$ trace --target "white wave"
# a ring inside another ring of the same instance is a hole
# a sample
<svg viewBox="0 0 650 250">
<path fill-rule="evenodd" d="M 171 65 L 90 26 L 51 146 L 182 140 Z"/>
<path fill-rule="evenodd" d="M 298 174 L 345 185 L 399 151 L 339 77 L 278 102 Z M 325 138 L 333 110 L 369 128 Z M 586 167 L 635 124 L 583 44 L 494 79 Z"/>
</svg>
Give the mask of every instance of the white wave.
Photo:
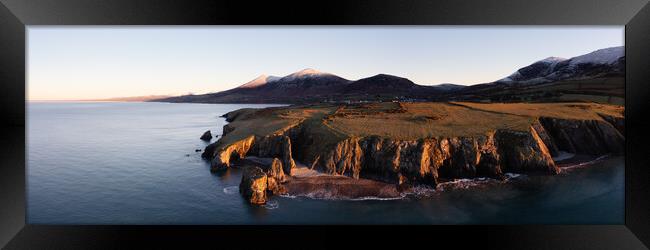
<svg viewBox="0 0 650 250">
<path fill-rule="evenodd" d="M 279 197 L 294 199 L 298 197 L 298 196 L 287 194 L 282 194 L 278 196 L 281 196 Z"/>
<path fill-rule="evenodd" d="M 281 197 L 295 199 L 293 198 L 302 197 L 318 200 L 334 200 L 355 201 L 378 200 L 397 200 L 402 199 L 406 196 L 394 197 L 388 197 L 390 198 L 371 196 L 367 196 L 354 198 L 344 197 L 338 197 L 325 192 L 314 192 L 310 193 L 297 195 L 286 194 L 280 195 Z"/>
<path fill-rule="evenodd" d="M 229 195 L 238 193 L 239 191 L 239 187 L 237 186 L 231 186 L 223 188 L 223 192 L 226 194 L 230 194 Z"/>
<path fill-rule="evenodd" d="M 504 173 L 504 179 L 502 180 L 489 178 L 485 177 L 471 178 L 466 178 L 456 179 L 452 181 L 440 183 L 436 186 L 436 191 L 440 192 L 446 189 L 467 189 L 471 188 L 492 183 L 505 183 L 513 179 L 521 178 L 526 176 L 522 174 L 512 173 Z"/>
<path fill-rule="evenodd" d="M 264 206 L 266 209 L 275 209 L 279 208 L 279 204 L 278 202 L 274 200 L 270 200 L 269 202 L 268 200 Z"/>
<path fill-rule="evenodd" d="M 399 197 L 391 197 L 387 198 L 383 197 L 369 196 L 355 198 L 339 197 L 333 195 L 325 191 L 320 191 L 304 194 L 283 194 L 279 197 L 289 198 L 293 199 L 299 197 L 321 200 L 340 200 L 355 201 L 378 200 L 384 201 L 385 200 L 399 200 L 411 197 L 426 197 L 437 194 L 446 190 L 462 189 L 466 189 L 490 183 L 504 183 L 514 179 L 525 177 L 527 175 L 514 173 L 504 173 L 504 180 L 494 179 L 486 177 L 468 178 L 463 178 L 441 183 L 434 187 L 426 185 L 414 185 L 409 191 L 401 192 Z"/>
<path fill-rule="evenodd" d="M 598 157 L 597 158 L 590 161 L 579 163 L 577 164 L 564 167 L 560 168 L 563 170 L 570 170 L 572 169 L 585 167 L 591 165 L 600 161 L 610 156 L 609 155 L 608 153 L 607 155 L 603 155 Z"/>
<path fill-rule="evenodd" d="M 375 200 L 385 201 L 390 200 L 399 200 L 404 198 L 402 197 L 398 197 L 384 198 L 372 196 L 368 196 L 366 197 L 352 198 L 348 200 L 357 201 Z"/>
<path fill-rule="evenodd" d="M 456 179 L 452 181 L 440 183 L 435 187 L 439 191 L 443 191 L 447 188 L 452 189 L 467 189 L 471 187 L 473 187 L 484 184 L 490 181 L 490 180 L 483 178 L 477 178 L 471 179 L 464 178 L 460 179 Z"/>
<path fill-rule="evenodd" d="M 429 196 L 436 193 L 438 190 L 437 191 L 434 187 L 423 185 L 417 185 L 413 187 L 412 188 L 410 192 L 403 192 L 401 196 L 405 197 L 409 195 L 413 195 L 417 197 L 425 196 Z"/>
<path fill-rule="evenodd" d="M 525 176 L 525 175 L 514 173 L 505 173 L 504 175 L 506 176 L 506 180 L 518 178 L 524 176 Z"/>
</svg>

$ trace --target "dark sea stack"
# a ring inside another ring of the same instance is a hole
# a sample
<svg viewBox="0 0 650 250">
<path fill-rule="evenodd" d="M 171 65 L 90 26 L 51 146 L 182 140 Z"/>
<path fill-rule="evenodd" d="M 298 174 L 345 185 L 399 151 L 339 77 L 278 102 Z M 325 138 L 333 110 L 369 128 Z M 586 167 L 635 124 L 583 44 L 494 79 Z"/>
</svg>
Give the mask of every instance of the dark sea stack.
<svg viewBox="0 0 650 250">
<path fill-rule="evenodd" d="M 201 135 L 200 139 L 206 141 L 210 141 L 212 139 L 212 135 L 209 129 L 208 131 L 204 132 L 202 136 Z"/>
<path fill-rule="evenodd" d="M 268 180 L 267 176 L 261 168 L 255 166 L 253 167 L 245 168 L 243 172 L 241 182 L 239 188 L 241 195 L 246 199 L 252 204 L 258 205 L 262 205 L 266 203 L 267 199 L 267 184 Z"/>
</svg>

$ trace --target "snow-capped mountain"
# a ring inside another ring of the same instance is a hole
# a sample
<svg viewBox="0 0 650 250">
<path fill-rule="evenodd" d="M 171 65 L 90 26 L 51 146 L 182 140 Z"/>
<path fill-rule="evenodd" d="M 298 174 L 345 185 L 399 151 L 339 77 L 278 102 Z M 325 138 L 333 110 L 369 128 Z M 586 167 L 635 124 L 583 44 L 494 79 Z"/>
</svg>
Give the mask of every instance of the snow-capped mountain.
<svg viewBox="0 0 650 250">
<path fill-rule="evenodd" d="M 572 65 L 585 64 L 616 64 L 620 58 L 625 56 L 624 46 L 620 46 L 618 47 L 613 47 L 597 50 L 593 52 L 583 55 L 575 57 L 570 59 Z"/>
<path fill-rule="evenodd" d="M 296 72 L 290 74 L 282 77 L 262 75 L 230 91 L 237 90 L 237 89 L 244 90 L 248 93 L 259 91 L 260 94 L 267 95 L 281 94 L 290 95 L 297 94 L 296 92 L 311 92 L 328 91 L 321 88 L 332 88 L 341 87 L 351 81 L 337 76 L 333 74 L 328 73 L 309 68 Z"/>
<path fill-rule="evenodd" d="M 327 76 L 332 76 L 332 74 L 324 72 L 319 71 L 311 68 L 307 68 L 300 71 L 293 73 L 281 78 L 285 81 L 289 81 L 301 78 L 309 78 Z"/>
<path fill-rule="evenodd" d="M 276 81 L 280 79 L 281 79 L 281 77 L 273 76 L 268 76 L 263 74 L 252 80 L 244 84 L 239 86 L 238 88 L 253 88 L 261 86 L 270 82 Z"/>
<path fill-rule="evenodd" d="M 625 59 L 624 46 L 614 47 L 597 50 L 587 54 L 567 59 L 556 57 L 550 57 L 536 62 L 530 65 L 520 69 L 507 77 L 496 81 L 496 83 L 513 83 L 532 84 L 549 82 L 561 80 L 574 80 L 604 76 L 603 74 L 620 74 L 624 73 L 625 65 Z"/>
<path fill-rule="evenodd" d="M 522 68 L 507 77 L 494 82 L 469 86 L 449 84 L 429 85 L 419 85 L 404 77 L 382 74 L 356 80 L 350 80 L 328 73 L 309 68 L 298 71 L 282 77 L 262 75 L 236 88 L 219 92 L 200 95 L 187 95 L 157 100 L 167 102 L 237 103 L 295 103 L 336 102 L 406 100 L 425 100 L 434 101 L 457 100 L 495 100 L 499 101 L 518 100 L 550 100 L 567 94 L 605 97 L 609 100 L 623 96 L 625 67 L 624 47 L 611 47 L 567 59 L 556 57 L 549 57 Z"/>
</svg>

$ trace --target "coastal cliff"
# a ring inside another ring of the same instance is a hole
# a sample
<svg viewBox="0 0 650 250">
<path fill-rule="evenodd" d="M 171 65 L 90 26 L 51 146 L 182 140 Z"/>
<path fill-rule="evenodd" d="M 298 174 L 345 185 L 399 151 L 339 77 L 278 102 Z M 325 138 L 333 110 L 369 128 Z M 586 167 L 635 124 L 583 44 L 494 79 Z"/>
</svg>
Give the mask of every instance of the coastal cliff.
<svg viewBox="0 0 650 250">
<path fill-rule="evenodd" d="M 367 179 L 404 186 L 419 184 L 435 186 L 442 182 L 460 178 L 488 177 L 502 179 L 505 173 L 558 174 L 561 170 L 552 159 L 562 151 L 577 154 L 598 155 L 623 153 L 625 140 L 619 125 L 625 121 L 620 108 L 601 105 L 533 105 L 498 107 L 464 103 L 431 103 L 425 104 L 382 103 L 378 104 L 333 106 L 327 105 L 295 106 L 284 108 L 238 110 L 224 115 L 231 123 L 224 127 L 224 136 L 218 141 L 206 147 L 203 156 L 211 161 L 211 168 L 216 171 L 231 166 L 234 161 L 250 156 L 274 159 L 271 169 L 277 168 L 273 175 L 277 177 L 278 165 L 289 182 L 297 160 L 313 170 L 332 176 L 345 176 L 355 179 Z M 282 181 L 272 181 L 274 191 L 278 189 Z"/>
</svg>

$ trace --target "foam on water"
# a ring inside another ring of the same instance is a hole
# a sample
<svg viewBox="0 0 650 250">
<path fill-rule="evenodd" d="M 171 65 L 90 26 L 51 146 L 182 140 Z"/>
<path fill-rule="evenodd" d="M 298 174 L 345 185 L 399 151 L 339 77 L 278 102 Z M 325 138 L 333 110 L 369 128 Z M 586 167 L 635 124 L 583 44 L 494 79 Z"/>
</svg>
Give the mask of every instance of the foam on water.
<svg viewBox="0 0 650 250">
<path fill-rule="evenodd" d="M 375 200 L 385 201 L 390 200 L 399 200 L 404 198 L 402 197 L 397 197 L 385 198 L 373 196 L 365 196 L 367 197 L 352 198 L 348 200 L 354 201 L 358 201 Z"/>
<path fill-rule="evenodd" d="M 562 167 L 562 170 L 573 170 L 571 169 L 586 167 L 593 164 L 603 160 L 610 156 L 607 154 L 608 155 L 603 155 L 596 158 L 590 161 L 584 162 L 564 167 Z"/>
<path fill-rule="evenodd" d="M 283 194 L 279 195 L 280 197 L 294 199 L 298 197 L 294 195 L 292 195 L 286 194 Z"/>
<path fill-rule="evenodd" d="M 223 188 L 223 192 L 226 194 L 230 194 L 229 195 L 238 193 L 239 191 L 239 187 L 237 186 L 230 186 Z"/>
<path fill-rule="evenodd" d="M 405 198 L 405 195 L 401 195 L 400 197 L 386 197 L 368 196 L 353 198 L 332 196 L 334 195 L 324 192 L 316 192 L 311 192 L 313 193 L 301 194 L 297 195 L 285 194 L 280 195 L 280 197 L 288 198 L 293 199 L 300 197 L 302 197 L 317 200 L 330 200 L 353 201 L 357 201 L 378 200 L 386 201 L 391 200 L 399 200 Z"/>
<path fill-rule="evenodd" d="M 269 209 L 275 209 L 279 208 L 279 204 L 278 202 L 274 200 L 270 200 L 269 202 L 268 200 L 264 206 L 264 208 Z"/>
<path fill-rule="evenodd" d="M 517 178 L 525 176 L 525 175 L 514 173 L 505 173 L 504 175 L 506 176 L 506 180 L 514 179 Z"/>
<path fill-rule="evenodd" d="M 441 183 L 437 185 L 436 190 L 438 192 L 447 190 L 460 189 L 467 189 L 481 186 L 489 184 L 494 184 L 505 183 L 518 178 L 525 177 L 526 175 L 514 173 L 504 173 L 504 179 L 502 180 L 483 177 L 475 178 L 468 178 L 456 179 L 452 181 L 446 182 Z"/>
</svg>

